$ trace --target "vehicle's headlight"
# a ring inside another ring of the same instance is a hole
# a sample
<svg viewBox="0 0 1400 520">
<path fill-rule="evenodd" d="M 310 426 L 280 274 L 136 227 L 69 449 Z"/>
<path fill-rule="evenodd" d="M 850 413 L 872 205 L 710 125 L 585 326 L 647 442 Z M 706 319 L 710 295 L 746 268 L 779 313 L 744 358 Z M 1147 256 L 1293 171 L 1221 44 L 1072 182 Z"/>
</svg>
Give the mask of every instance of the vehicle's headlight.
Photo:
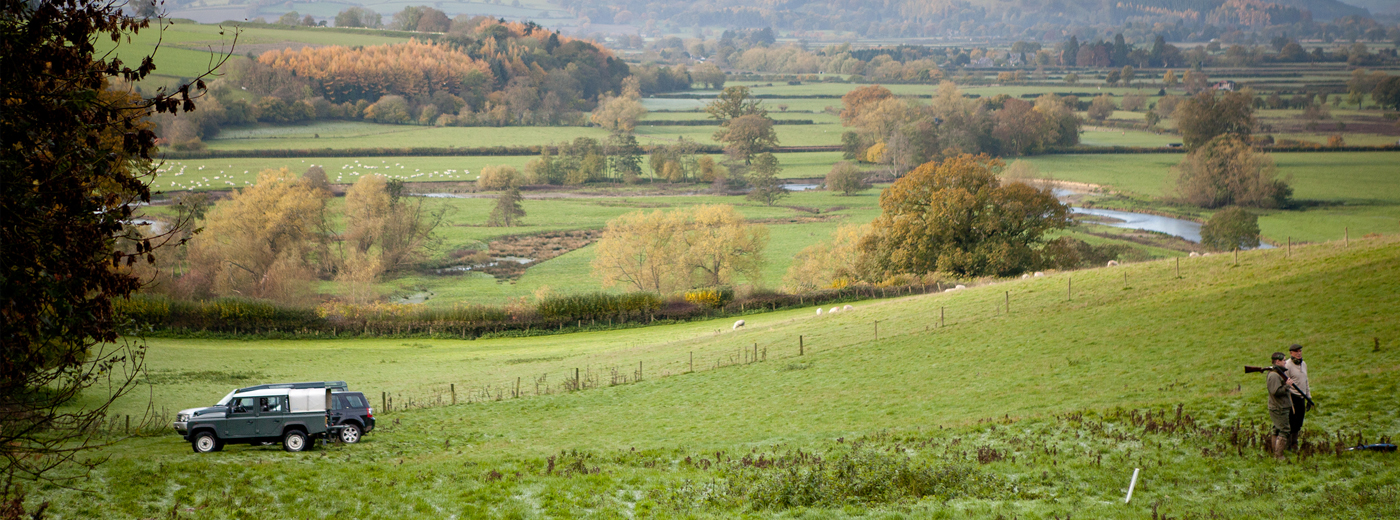
<svg viewBox="0 0 1400 520">
<path fill-rule="evenodd" d="M 187 414 L 178 414 L 177 417 L 177 422 L 187 422 L 189 419 L 189 415 Z"/>
</svg>

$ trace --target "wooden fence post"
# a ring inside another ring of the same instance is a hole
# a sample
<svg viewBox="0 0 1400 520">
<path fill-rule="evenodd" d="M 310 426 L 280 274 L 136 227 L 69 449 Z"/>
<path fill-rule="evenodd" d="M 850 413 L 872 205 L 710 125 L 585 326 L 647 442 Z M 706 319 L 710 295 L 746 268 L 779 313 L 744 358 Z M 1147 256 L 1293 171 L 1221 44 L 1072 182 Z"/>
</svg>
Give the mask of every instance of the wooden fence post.
<svg viewBox="0 0 1400 520">
<path fill-rule="evenodd" d="M 456 405 L 457 403 L 455 392 L 455 383 L 451 384 L 450 383 L 451 401 L 452 405 Z"/>
<path fill-rule="evenodd" d="M 1349 249 L 1349 227 L 1344 227 L 1344 247 L 1348 247 Z"/>
<path fill-rule="evenodd" d="M 1072 302 L 1072 277 L 1067 277 L 1067 292 L 1068 300 Z"/>
<path fill-rule="evenodd" d="M 1288 237 L 1287 253 L 1287 257 L 1291 257 L 1291 253 L 1292 245 L 1291 236 Z"/>
<path fill-rule="evenodd" d="M 386 413 L 388 412 L 387 403 L 387 392 L 381 392 L 381 409 Z"/>
<path fill-rule="evenodd" d="M 804 343 L 803 336 L 799 334 L 799 356 L 802 356 L 804 353 Z"/>
<path fill-rule="evenodd" d="M 1010 313 L 1009 302 L 1009 291 L 1005 291 L 1005 305 L 1007 312 L 1008 317 Z"/>
<path fill-rule="evenodd" d="M 693 351 L 690 351 L 689 371 L 693 373 L 694 372 Z"/>
<path fill-rule="evenodd" d="M 1176 257 L 1176 274 L 1177 278 L 1181 278 L 1180 271 L 1180 257 Z"/>
<path fill-rule="evenodd" d="M 878 324 L 879 320 L 875 320 L 874 323 L 874 338 L 877 342 L 878 340 Z"/>
<path fill-rule="evenodd" d="M 945 307 L 941 306 L 940 307 L 940 328 L 943 328 L 945 325 Z"/>
</svg>

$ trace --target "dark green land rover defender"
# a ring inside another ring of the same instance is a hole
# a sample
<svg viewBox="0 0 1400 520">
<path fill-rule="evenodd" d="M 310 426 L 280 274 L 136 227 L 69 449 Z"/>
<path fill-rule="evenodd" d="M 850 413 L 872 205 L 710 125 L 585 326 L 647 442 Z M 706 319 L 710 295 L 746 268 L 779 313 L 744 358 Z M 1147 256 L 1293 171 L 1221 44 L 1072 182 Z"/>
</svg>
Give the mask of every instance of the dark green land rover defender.
<svg viewBox="0 0 1400 520">
<path fill-rule="evenodd" d="M 280 442 L 286 451 L 299 452 L 309 447 L 317 439 L 338 433 L 342 426 L 331 426 L 327 407 L 331 394 L 330 389 L 291 389 L 281 388 L 238 393 L 225 404 L 202 409 L 192 414 L 183 425 L 184 439 L 190 442 L 194 451 L 200 453 L 219 451 L 227 443 L 266 444 Z"/>
</svg>

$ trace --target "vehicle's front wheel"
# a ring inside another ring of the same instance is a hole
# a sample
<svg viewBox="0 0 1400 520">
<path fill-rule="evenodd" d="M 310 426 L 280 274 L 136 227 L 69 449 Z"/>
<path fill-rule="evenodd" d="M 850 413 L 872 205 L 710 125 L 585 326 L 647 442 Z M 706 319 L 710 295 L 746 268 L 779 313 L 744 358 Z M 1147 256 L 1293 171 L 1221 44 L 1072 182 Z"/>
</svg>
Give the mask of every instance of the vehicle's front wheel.
<svg viewBox="0 0 1400 520">
<path fill-rule="evenodd" d="M 357 443 L 361 438 L 362 433 L 358 425 L 351 423 L 346 423 L 340 434 L 340 441 L 349 444 Z"/>
<path fill-rule="evenodd" d="M 207 453 L 220 451 L 222 448 L 222 442 L 211 432 L 205 431 L 197 434 L 191 443 L 194 452 L 199 453 Z"/>
<path fill-rule="evenodd" d="M 298 430 L 289 430 L 284 436 L 282 443 L 285 451 L 290 452 L 301 452 L 307 448 L 308 443 L 306 434 Z"/>
</svg>

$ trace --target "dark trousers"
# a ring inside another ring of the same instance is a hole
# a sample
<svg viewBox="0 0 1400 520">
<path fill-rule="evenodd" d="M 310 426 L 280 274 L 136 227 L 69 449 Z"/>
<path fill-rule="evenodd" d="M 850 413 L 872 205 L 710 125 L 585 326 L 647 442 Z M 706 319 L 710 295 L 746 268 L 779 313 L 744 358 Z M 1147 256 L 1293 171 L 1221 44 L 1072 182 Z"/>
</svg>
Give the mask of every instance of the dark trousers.
<svg viewBox="0 0 1400 520">
<path fill-rule="evenodd" d="M 1292 401 L 1293 409 L 1290 415 L 1290 428 L 1289 449 L 1295 448 L 1305 417 L 1307 403 L 1303 397 L 1290 394 Z"/>
</svg>

